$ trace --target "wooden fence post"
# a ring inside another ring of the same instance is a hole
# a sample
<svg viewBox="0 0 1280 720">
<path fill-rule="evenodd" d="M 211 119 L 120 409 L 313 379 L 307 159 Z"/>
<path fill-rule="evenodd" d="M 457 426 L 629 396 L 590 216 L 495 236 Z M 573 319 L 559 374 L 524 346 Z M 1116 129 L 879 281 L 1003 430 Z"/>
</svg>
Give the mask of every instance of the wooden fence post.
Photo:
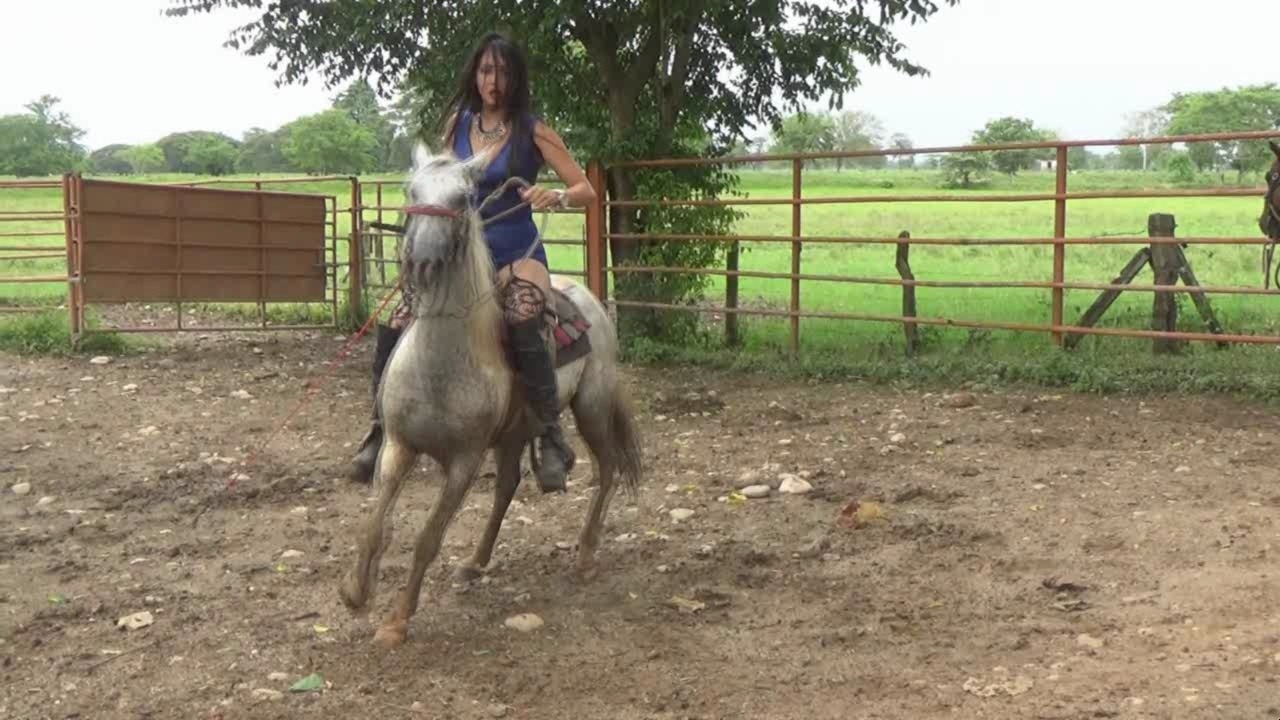
<svg viewBox="0 0 1280 720">
<path fill-rule="evenodd" d="M 898 236 L 901 241 L 897 244 L 896 263 L 896 268 L 901 278 L 905 281 L 914 281 L 915 279 L 909 264 L 909 257 L 910 243 L 905 241 L 910 239 L 910 232 L 904 229 Z M 917 317 L 915 285 L 904 282 L 902 287 L 903 293 L 902 310 L 904 318 L 913 318 Z M 906 352 L 909 357 L 915 357 L 918 351 L 918 337 L 917 324 L 913 322 L 905 322 L 904 327 L 906 342 Z"/>
<path fill-rule="evenodd" d="M 586 279 L 588 288 L 602 304 L 607 300 L 606 245 L 605 233 L 606 221 L 606 200 L 607 186 L 603 164 L 599 160 L 593 160 L 588 165 L 587 170 L 588 180 L 595 191 L 596 200 L 585 208 L 586 240 Z"/>
<path fill-rule="evenodd" d="M 728 248 L 726 264 L 726 288 L 725 341 L 727 346 L 734 347 L 740 345 L 739 322 L 739 314 L 733 311 L 738 308 L 739 298 L 739 280 L 740 244 L 735 239 Z"/>
<path fill-rule="evenodd" d="M 349 286 L 348 290 L 349 314 L 351 321 L 361 324 L 368 318 L 364 318 L 361 309 L 363 305 L 363 277 L 364 269 L 362 241 L 362 206 L 361 187 L 357 177 L 351 175 L 350 180 L 351 223 L 348 254 L 349 269 L 348 274 Z"/>
<path fill-rule="evenodd" d="M 1181 257 L 1176 245 L 1164 243 L 1151 243 L 1151 264 L 1154 269 L 1154 284 L 1172 286 L 1178 282 Z M 1154 293 L 1152 329 L 1156 331 L 1176 331 L 1178 316 L 1176 293 L 1157 291 Z M 1176 225 L 1175 219 L 1172 214 L 1157 213 L 1149 215 L 1148 224 L 1149 238 L 1173 238 Z M 1153 338 L 1153 351 L 1158 354 L 1178 353 L 1180 344 L 1178 340 L 1167 338 Z"/>
<path fill-rule="evenodd" d="M 800 203 L 802 196 L 802 181 L 803 161 L 797 158 L 792 161 L 792 232 L 791 269 L 790 328 L 790 351 L 793 358 L 798 357 L 799 351 L 800 319 L 798 315 L 801 307 L 801 295 L 800 280 L 797 276 L 801 271 L 802 235 L 802 207 Z"/>
<path fill-rule="evenodd" d="M 1059 285 L 1053 289 L 1051 295 L 1052 301 L 1051 320 L 1054 327 L 1061 327 L 1064 321 L 1065 303 L 1065 293 L 1061 285 L 1065 280 L 1065 245 L 1067 204 L 1066 197 L 1068 182 L 1068 149 L 1064 144 L 1056 148 L 1055 181 L 1054 230 L 1053 281 Z M 1064 335 L 1055 329 L 1051 334 L 1053 342 L 1061 348 L 1064 343 Z"/>
</svg>

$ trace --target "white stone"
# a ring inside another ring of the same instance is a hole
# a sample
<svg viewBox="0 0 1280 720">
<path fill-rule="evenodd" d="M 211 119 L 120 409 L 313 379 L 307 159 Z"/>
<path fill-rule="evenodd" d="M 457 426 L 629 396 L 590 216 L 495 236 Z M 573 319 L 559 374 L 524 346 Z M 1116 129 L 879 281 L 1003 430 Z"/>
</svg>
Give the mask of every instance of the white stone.
<svg viewBox="0 0 1280 720">
<path fill-rule="evenodd" d="M 107 356 L 97 356 L 92 358 L 89 362 L 94 365 L 103 365 L 107 364 L 111 362 L 111 358 Z"/>
<path fill-rule="evenodd" d="M 1077 643 L 1082 646 L 1092 649 L 1099 649 L 1103 647 L 1105 643 L 1102 639 L 1091 636 L 1087 634 L 1080 634 L 1077 638 Z"/>
<path fill-rule="evenodd" d="M 779 488 L 779 492 L 786 494 L 800 495 L 810 493 L 813 488 L 810 483 L 797 477 L 791 476 L 785 476 Z"/>
<path fill-rule="evenodd" d="M 748 498 L 756 499 L 768 497 L 771 492 L 771 488 L 767 485 L 760 484 L 762 485 L 754 485 L 746 487 L 741 490 L 741 494 Z"/>
<path fill-rule="evenodd" d="M 11 489 L 14 494 L 21 496 L 29 494 L 31 490 L 31 485 L 27 481 L 13 485 Z"/>
<path fill-rule="evenodd" d="M 528 633 L 543 627 L 545 623 L 538 615 L 530 613 L 525 613 L 510 617 L 504 623 L 505 627 L 524 633 Z"/>
<path fill-rule="evenodd" d="M 275 702 L 282 701 L 284 697 L 283 693 L 277 690 L 265 688 L 257 688 L 252 693 L 254 699 L 260 701 Z"/>
<path fill-rule="evenodd" d="M 144 611 L 137 613 L 122 617 L 117 621 L 117 627 L 121 627 L 130 630 L 137 630 L 153 625 L 154 619 L 150 612 Z"/>
<path fill-rule="evenodd" d="M 672 510 L 668 513 L 673 522 L 678 522 L 676 523 L 687 521 L 695 515 L 695 511 L 690 509 L 682 508 L 677 508 Z"/>
</svg>

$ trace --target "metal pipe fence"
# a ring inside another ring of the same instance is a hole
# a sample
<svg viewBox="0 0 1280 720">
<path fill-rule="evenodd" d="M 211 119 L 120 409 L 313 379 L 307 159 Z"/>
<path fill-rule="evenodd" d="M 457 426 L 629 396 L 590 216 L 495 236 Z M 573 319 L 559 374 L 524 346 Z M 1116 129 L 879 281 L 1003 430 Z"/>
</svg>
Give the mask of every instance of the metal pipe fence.
<svg viewBox="0 0 1280 720">
<path fill-rule="evenodd" d="M 1261 235 L 1173 237 L 1171 217 L 1168 232 L 1151 229 L 1147 236 L 1067 237 L 1070 204 L 1080 201 L 1257 197 L 1260 211 L 1265 190 L 1262 186 L 1096 190 L 1070 190 L 1069 148 L 1265 140 L 1280 137 L 1280 130 L 1264 131 L 1099 140 L 1028 142 L 990 145 L 644 160 L 621 162 L 596 170 L 599 178 L 609 171 L 636 172 L 739 164 L 782 163 L 790 165 L 791 197 L 747 198 L 602 198 L 597 211 L 602 215 L 669 207 L 790 207 L 790 234 L 781 235 L 745 234 L 687 234 L 597 231 L 588 241 L 602 258 L 613 241 L 711 242 L 731 246 L 727 269 L 652 266 L 637 264 L 599 264 L 591 281 L 594 289 L 629 273 L 656 276 L 667 274 L 714 276 L 726 279 L 726 304 L 691 306 L 617 298 L 610 300 L 612 307 L 707 313 L 725 316 L 727 333 L 739 314 L 788 319 L 790 352 L 799 353 L 801 319 L 899 323 L 912 330 L 919 324 L 1049 334 L 1056 345 L 1069 347 L 1083 335 L 1226 343 L 1280 344 L 1280 335 L 1255 332 L 1225 333 L 1212 316 L 1209 295 L 1265 296 L 1280 294 L 1280 290 L 1229 285 L 1199 285 L 1181 248 L 1192 246 L 1263 246 L 1276 242 Z M 986 153 L 1008 150 L 1053 151 L 1054 192 L 875 194 L 813 197 L 804 192 L 805 163 L 811 161 L 927 154 Z M 923 203 L 1053 203 L 1052 234 L 1044 237 L 911 237 L 907 231 L 897 237 L 805 235 L 804 208 L 818 206 L 888 205 Z M 957 280 L 944 277 L 920 279 L 911 271 L 906 253 L 911 245 L 927 247 L 1052 246 L 1053 255 L 1048 279 Z M 1044 323 L 1012 322 L 967 318 L 915 315 L 915 287 L 963 289 L 1031 289 L 1049 292 L 1049 316 Z M 1170 302 L 1173 294 L 1190 294 L 1214 331 L 1208 333 L 1178 332 L 1166 321 L 1149 330 L 1093 326 L 1117 295 L 1122 291 L 1154 292 L 1156 304 Z M 899 286 L 912 295 L 901 316 L 805 308 L 802 301 L 805 282 Z M 1142 245 L 1158 280 L 1150 285 L 1131 282 L 1144 264 L 1108 283 L 1068 280 L 1066 274 L 1067 248 L 1079 253 L 1086 246 L 1136 245 Z M 842 249 L 892 244 L 899 248 L 898 277 L 873 277 L 804 271 L 803 250 L 807 245 L 828 245 Z M 738 307 L 737 279 L 742 278 L 790 281 L 788 309 Z M 790 245 L 790 270 L 740 270 L 737 249 L 745 243 Z M 1091 311 L 1075 324 L 1066 321 L 1065 292 L 1069 290 L 1103 291 Z M 1154 219 L 1161 208 L 1154 203 L 1149 211 Z"/>
</svg>

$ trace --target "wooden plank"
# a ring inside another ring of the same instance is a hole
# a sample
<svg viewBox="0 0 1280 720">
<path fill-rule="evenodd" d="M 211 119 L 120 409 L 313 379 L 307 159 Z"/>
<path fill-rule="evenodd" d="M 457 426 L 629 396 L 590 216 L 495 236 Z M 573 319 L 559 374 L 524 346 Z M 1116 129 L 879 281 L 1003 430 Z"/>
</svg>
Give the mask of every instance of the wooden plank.
<svg viewBox="0 0 1280 720">
<path fill-rule="evenodd" d="M 256 302 L 279 301 L 325 301 L 327 273 L 325 262 L 327 204 L 324 196 L 281 195 L 248 190 L 215 190 L 114 182 L 85 181 L 82 221 L 84 290 L 86 300 L 102 302 L 165 302 L 202 301 Z"/>
<path fill-rule="evenodd" d="M 1081 327 L 1094 327 L 1123 291 L 1119 289 L 1104 291 L 1084 313 L 1077 325 Z M 1116 278 L 1112 280 L 1110 284 L 1129 284 L 1150 261 L 1151 253 L 1150 248 L 1142 248 L 1131 259 Z M 1081 333 L 1069 333 L 1065 340 L 1065 349 L 1073 349 L 1085 335 Z"/>
</svg>

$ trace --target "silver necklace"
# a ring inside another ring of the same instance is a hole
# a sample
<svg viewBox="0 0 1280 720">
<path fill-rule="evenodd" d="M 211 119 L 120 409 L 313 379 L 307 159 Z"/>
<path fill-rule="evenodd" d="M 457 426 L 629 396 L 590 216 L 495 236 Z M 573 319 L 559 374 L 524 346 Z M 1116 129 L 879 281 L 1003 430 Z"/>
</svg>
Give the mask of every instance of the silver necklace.
<svg viewBox="0 0 1280 720">
<path fill-rule="evenodd" d="M 477 131 L 481 138 L 490 142 L 495 141 L 504 137 L 507 131 L 507 125 L 506 121 L 500 121 L 496 127 L 487 131 L 483 125 L 483 117 L 477 113 Z"/>
</svg>

